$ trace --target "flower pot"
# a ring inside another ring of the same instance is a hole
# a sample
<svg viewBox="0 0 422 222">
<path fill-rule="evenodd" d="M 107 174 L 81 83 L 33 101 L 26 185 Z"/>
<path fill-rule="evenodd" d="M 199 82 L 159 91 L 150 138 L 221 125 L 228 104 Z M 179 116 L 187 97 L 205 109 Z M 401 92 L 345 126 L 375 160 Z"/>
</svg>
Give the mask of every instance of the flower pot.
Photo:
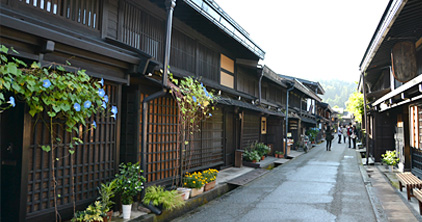
<svg viewBox="0 0 422 222">
<path fill-rule="evenodd" d="M 122 205 L 123 211 L 123 219 L 130 219 L 131 213 L 132 204 L 128 205 Z"/>
<path fill-rule="evenodd" d="M 389 165 L 388 168 L 389 168 L 389 172 L 392 173 L 393 171 L 393 165 Z"/>
<path fill-rule="evenodd" d="M 191 190 L 190 188 L 178 187 L 180 188 L 177 188 L 178 191 L 183 193 L 184 194 L 183 198 L 185 201 L 189 199 L 190 194 Z"/>
<path fill-rule="evenodd" d="M 190 195 L 192 197 L 194 197 L 198 195 L 203 193 L 204 189 L 204 186 L 200 188 L 192 188 Z"/>
<path fill-rule="evenodd" d="M 252 163 L 256 163 L 257 161 L 256 160 L 252 160 Z"/>
<path fill-rule="evenodd" d="M 205 184 L 204 189 L 204 191 L 208 191 L 214 188 L 216 184 L 216 181 L 215 180 L 209 183 Z"/>
<path fill-rule="evenodd" d="M 262 155 L 261 160 L 264 160 L 265 158 L 265 156 L 263 156 Z"/>
<path fill-rule="evenodd" d="M 113 210 L 110 211 L 106 213 L 107 216 L 103 218 L 103 222 L 110 222 L 113 214 Z"/>
<path fill-rule="evenodd" d="M 147 205 L 144 204 L 144 206 L 150 210 L 151 210 L 151 212 L 157 215 L 161 215 L 162 213 L 162 207 L 158 206 L 154 206 L 152 201 L 149 201 L 151 202 Z"/>
</svg>

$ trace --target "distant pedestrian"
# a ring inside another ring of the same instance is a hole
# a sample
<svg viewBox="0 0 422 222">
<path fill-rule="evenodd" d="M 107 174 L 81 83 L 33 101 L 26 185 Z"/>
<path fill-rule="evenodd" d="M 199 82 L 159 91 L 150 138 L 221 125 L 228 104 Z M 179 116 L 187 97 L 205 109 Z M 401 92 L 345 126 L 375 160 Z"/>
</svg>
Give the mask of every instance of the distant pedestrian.
<svg viewBox="0 0 422 222">
<path fill-rule="evenodd" d="M 357 126 L 353 126 L 352 128 L 352 132 L 351 136 L 353 144 L 353 149 L 356 149 L 356 142 L 358 133 L 356 127 Z"/>
<path fill-rule="evenodd" d="M 343 125 L 342 131 L 343 137 L 344 142 L 343 140 L 343 142 L 346 144 L 347 133 L 347 129 L 346 125 Z"/>
<path fill-rule="evenodd" d="M 352 140 L 351 138 L 353 130 L 352 125 L 351 123 L 350 123 L 347 129 L 348 143 L 348 148 L 351 148 L 351 140 Z"/>
<path fill-rule="evenodd" d="M 333 137 L 332 133 L 333 133 L 331 128 L 328 124 L 325 137 L 326 141 L 326 151 L 331 151 L 331 144 L 334 137 Z"/>
<path fill-rule="evenodd" d="M 338 131 L 337 129 L 338 133 L 337 131 L 338 137 L 338 144 L 341 144 L 342 128 L 340 124 L 338 127 Z"/>
</svg>

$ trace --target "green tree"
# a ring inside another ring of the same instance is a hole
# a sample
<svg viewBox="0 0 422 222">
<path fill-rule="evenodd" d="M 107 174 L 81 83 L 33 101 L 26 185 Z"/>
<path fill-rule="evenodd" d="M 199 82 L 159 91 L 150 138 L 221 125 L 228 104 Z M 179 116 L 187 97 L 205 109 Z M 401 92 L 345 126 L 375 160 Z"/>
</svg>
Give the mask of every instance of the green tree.
<svg viewBox="0 0 422 222">
<path fill-rule="evenodd" d="M 353 113 L 357 122 L 362 123 L 362 116 L 364 113 L 364 103 L 363 94 L 359 92 L 354 92 L 349 98 L 347 102 L 346 101 L 347 107 L 346 109 L 350 112 Z"/>
</svg>

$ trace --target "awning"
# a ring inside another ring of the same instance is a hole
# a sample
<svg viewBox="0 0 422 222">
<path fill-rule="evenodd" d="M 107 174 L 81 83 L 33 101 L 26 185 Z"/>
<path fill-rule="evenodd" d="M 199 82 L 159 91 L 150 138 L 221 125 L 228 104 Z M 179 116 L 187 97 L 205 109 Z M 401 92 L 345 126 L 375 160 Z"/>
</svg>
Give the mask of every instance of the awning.
<svg viewBox="0 0 422 222">
<path fill-rule="evenodd" d="M 317 123 L 316 120 L 314 120 L 309 118 L 303 117 L 301 117 L 302 122 L 313 124 L 315 125 Z"/>
<path fill-rule="evenodd" d="M 418 76 L 389 93 L 386 94 L 382 97 L 374 102 L 371 106 L 378 107 L 380 111 L 384 111 L 404 104 L 410 102 L 422 99 L 422 73 Z"/>
<path fill-rule="evenodd" d="M 224 97 L 221 97 L 217 99 L 216 98 L 216 102 L 220 104 L 232 106 L 239 107 L 255 111 L 265 113 L 271 115 L 282 117 L 286 116 L 284 114 L 284 113 L 276 111 L 265 109 L 254 105 L 250 103 L 245 102 L 238 100 L 233 99 Z"/>
</svg>

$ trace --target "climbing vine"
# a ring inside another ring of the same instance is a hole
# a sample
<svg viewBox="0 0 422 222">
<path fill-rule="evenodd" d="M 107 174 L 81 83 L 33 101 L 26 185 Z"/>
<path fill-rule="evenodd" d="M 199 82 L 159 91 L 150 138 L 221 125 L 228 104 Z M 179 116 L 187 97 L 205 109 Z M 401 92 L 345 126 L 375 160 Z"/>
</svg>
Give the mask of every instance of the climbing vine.
<svg viewBox="0 0 422 222">
<path fill-rule="evenodd" d="M 172 83 L 170 84 L 171 90 L 170 92 L 175 99 L 178 106 L 179 115 L 178 116 L 178 139 L 177 143 L 179 147 L 180 158 L 182 158 L 179 175 L 181 179 L 182 175 L 190 169 L 190 162 L 193 152 L 192 147 L 189 143 L 193 138 L 194 132 L 200 131 L 200 123 L 208 118 L 212 117 L 212 111 L 215 109 L 213 105 L 215 97 L 212 92 L 207 90 L 203 83 L 191 77 L 187 77 L 180 79 L 175 79 L 171 73 L 169 77 Z M 176 180 L 176 184 L 178 184 L 178 180 Z"/>
<path fill-rule="evenodd" d="M 16 106 L 18 101 L 22 101 L 28 105 L 30 115 L 47 122 L 50 138 L 49 145 L 38 145 L 44 152 L 50 152 L 52 172 L 52 177 L 54 197 L 54 204 L 56 212 L 56 222 L 60 216 L 57 209 L 57 198 L 61 195 L 56 193 L 56 181 L 54 172 L 55 162 L 60 161 L 60 158 L 55 158 L 55 150 L 62 139 L 58 134 L 56 136 L 57 128 L 63 128 L 70 133 L 74 132 L 76 136 L 72 137 L 70 143 L 65 144 L 69 154 L 72 155 L 75 151 L 75 146 L 83 143 L 80 130 L 82 125 L 87 127 L 87 119 L 94 115 L 107 115 L 110 109 L 111 111 L 110 117 L 116 118 L 117 112 L 117 107 L 109 105 L 109 98 L 104 89 L 104 80 L 95 80 L 91 78 L 82 70 L 73 68 L 69 62 L 65 65 L 52 63 L 46 66 L 41 66 L 41 64 L 34 62 L 29 66 L 24 62 L 14 57 L 10 56 L 9 49 L 18 55 L 18 52 L 3 45 L 0 45 L 0 113 Z M 75 211 L 74 183 L 73 170 L 73 158 L 71 158 L 71 169 L 74 209 Z M 95 130 L 97 123 L 93 121 L 88 128 L 88 130 Z M 42 114 L 46 114 L 48 120 L 41 118 Z"/>
</svg>

